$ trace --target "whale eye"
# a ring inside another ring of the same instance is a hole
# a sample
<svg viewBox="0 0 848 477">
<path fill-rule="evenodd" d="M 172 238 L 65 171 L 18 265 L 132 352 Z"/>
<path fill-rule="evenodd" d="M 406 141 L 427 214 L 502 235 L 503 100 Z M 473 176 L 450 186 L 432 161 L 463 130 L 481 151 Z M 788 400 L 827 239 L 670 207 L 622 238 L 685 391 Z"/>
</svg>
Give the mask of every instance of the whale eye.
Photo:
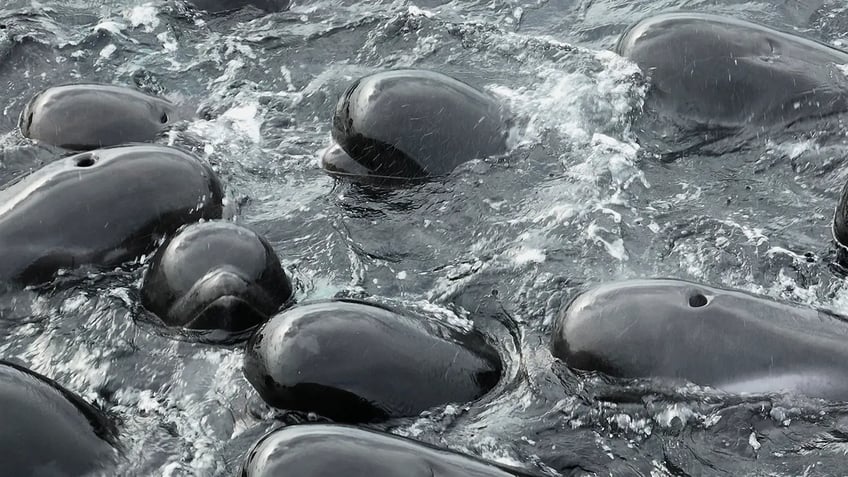
<svg viewBox="0 0 848 477">
<path fill-rule="evenodd" d="M 83 167 L 83 168 L 92 166 L 95 162 L 94 158 L 90 155 L 86 155 L 77 159 L 76 166 L 79 167 Z"/>
<path fill-rule="evenodd" d="M 688 302 L 690 307 L 697 308 L 705 306 L 708 302 L 707 297 L 702 294 L 697 292 L 690 296 Z"/>
<path fill-rule="evenodd" d="M 163 112 L 160 118 L 160 121 L 162 124 L 166 124 L 169 120 L 167 113 Z"/>
</svg>

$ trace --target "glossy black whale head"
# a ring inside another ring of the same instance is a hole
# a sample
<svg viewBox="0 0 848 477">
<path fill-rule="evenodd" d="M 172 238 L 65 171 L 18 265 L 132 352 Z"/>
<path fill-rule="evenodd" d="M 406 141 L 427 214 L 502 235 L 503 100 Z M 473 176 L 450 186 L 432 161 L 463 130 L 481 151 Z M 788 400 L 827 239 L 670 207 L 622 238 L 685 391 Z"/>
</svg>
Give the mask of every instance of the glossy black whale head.
<svg viewBox="0 0 848 477">
<path fill-rule="evenodd" d="M 16 476 L 62 476 L 107 475 L 117 461 L 119 456 L 116 427 L 102 412 L 56 382 L 23 366 L 0 359 L 0 420 L 2 427 L 0 434 L 0 459 L 3 475 Z"/>
<path fill-rule="evenodd" d="M 338 101 L 333 120 L 332 136 L 338 145 L 355 161 L 367 170 L 367 176 L 395 178 L 418 179 L 448 174 L 461 163 L 506 152 L 510 120 L 505 107 L 493 98 L 462 82 L 440 73 L 423 70 L 393 70 L 366 76 L 354 82 L 343 94 Z"/>
<path fill-rule="evenodd" d="M 242 477 L 274 477 L 286 475 L 305 477 L 321 477 L 342 474 L 347 477 L 475 477 L 525 477 L 531 475 L 522 471 L 432 446 L 406 438 L 356 427 L 336 424 L 306 424 L 286 427 L 263 436 L 248 452 L 242 467 Z"/>
<path fill-rule="evenodd" d="M 502 362 L 498 353 L 478 331 L 460 332 L 420 316 L 401 314 L 382 306 L 351 300 L 334 300 L 300 305 L 281 312 L 259 328 L 247 344 L 244 365 L 244 375 L 268 404 L 281 409 L 315 413 L 338 422 L 358 423 L 379 421 L 391 418 L 415 416 L 428 409 L 453 402 L 465 403 L 482 397 L 500 381 Z"/>
<path fill-rule="evenodd" d="M 189 225 L 161 246 L 153 258 L 142 285 L 142 305 L 170 326 L 208 330 L 212 329 L 237 332 L 249 329 L 265 321 L 292 297 L 292 286 L 270 244 L 254 231 L 230 222 L 216 221 Z"/>
<path fill-rule="evenodd" d="M 52 145 L 73 150 L 87 150 L 136 142 L 150 142 L 182 117 L 174 104 L 162 98 L 152 96 L 128 87 L 100 84 L 69 84 L 48 88 L 35 95 L 21 113 L 19 123 L 21 133 L 26 137 Z"/>
<path fill-rule="evenodd" d="M 718 128 L 763 128 L 771 126 L 785 126 L 807 118 L 814 119 L 848 110 L 848 76 L 839 68 L 848 62 L 848 53 L 825 44 L 738 19 L 694 12 L 675 12 L 649 17 L 634 24 L 619 39 L 615 52 L 634 61 L 651 80 L 646 105 L 660 113 L 697 127 Z"/>
<path fill-rule="evenodd" d="M 848 400 L 848 321 L 818 310 L 791 305 L 737 291 L 725 290 L 687 281 L 664 279 L 626 281 L 600 285 L 576 297 L 556 319 L 551 345 L 553 355 L 574 368 L 600 372 L 621 378 L 662 378 L 679 379 L 732 392 L 753 393 L 790 392 L 831 399 Z"/>
<path fill-rule="evenodd" d="M 214 172 L 197 157 L 181 149 L 158 145 L 147 144 L 117 147 L 85 152 L 57 160 L 0 191 L 0 280 L 25 284 L 48 282 L 58 270 L 85 266 L 114 267 L 153 251 L 157 242 L 186 224 L 203 219 L 221 218 L 223 211 L 223 190 Z"/>
</svg>

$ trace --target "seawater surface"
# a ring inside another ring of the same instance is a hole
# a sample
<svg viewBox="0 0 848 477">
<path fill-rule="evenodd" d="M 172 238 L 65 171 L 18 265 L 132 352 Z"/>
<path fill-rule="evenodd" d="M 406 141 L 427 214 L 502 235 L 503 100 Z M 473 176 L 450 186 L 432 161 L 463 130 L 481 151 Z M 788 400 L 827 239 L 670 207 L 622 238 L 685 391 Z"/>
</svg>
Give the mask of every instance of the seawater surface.
<svg viewBox="0 0 848 477">
<path fill-rule="evenodd" d="M 191 149 L 215 167 L 225 185 L 230 217 L 266 235 L 295 281 L 298 301 L 336 296 L 364 297 L 418 312 L 456 326 L 476 326 L 496 342 L 508 363 L 506 377 L 496 390 L 476 403 L 446 405 L 415 418 L 396 420 L 372 427 L 547 475 L 686 476 L 834 476 L 848 473 L 848 404 L 786 395 L 733 395 L 682 383 L 613 379 L 593 373 L 577 373 L 554 361 L 548 350 L 551 322 L 560 308 L 585 288 L 608 280 L 642 277 L 678 277 L 848 313 L 848 288 L 843 270 L 837 266 L 829 228 L 839 191 L 848 178 L 846 137 L 840 117 L 815 127 L 749 139 L 742 144 L 722 143 L 671 156 L 638 140 L 651 125 L 641 117 L 647 84 L 635 65 L 610 52 L 621 32 L 641 17 L 678 8 L 736 16 L 839 46 L 848 32 L 848 9 L 840 2 L 807 1 L 433 0 L 406 1 L 302 0 L 285 12 L 266 15 L 250 9 L 222 16 L 200 15 L 179 2 L 134 0 L 5 0 L 0 8 L 0 182 L 7 182 L 65 153 L 21 138 L 15 123 L 27 99 L 46 86 L 87 80 L 128 85 L 167 97 L 198 117 L 179 126 L 160 142 Z M 126 461 L 119 475 L 235 476 L 247 449 L 269 428 L 316 417 L 275 412 L 263 403 L 241 374 L 241 346 L 208 344 L 163 331 L 138 312 L 139 288 L 147 260 L 143 260 L 109 272 L 68 272 L 42 288 L 3 292 L 0 298 L 0 356 L 25 363 L 107 410 L 118 422 Z M 317 158 L 330 143 L 330 123 L 336 99 L 353 80 L 369 73 L 403 67 L 435 69 L 482 88 L 509 105 L 517 117 L 509 155 L 466 163 L 444 179 L 392 190 L 378 190 L 335 181 L 318 169 Z"/>
</svg>

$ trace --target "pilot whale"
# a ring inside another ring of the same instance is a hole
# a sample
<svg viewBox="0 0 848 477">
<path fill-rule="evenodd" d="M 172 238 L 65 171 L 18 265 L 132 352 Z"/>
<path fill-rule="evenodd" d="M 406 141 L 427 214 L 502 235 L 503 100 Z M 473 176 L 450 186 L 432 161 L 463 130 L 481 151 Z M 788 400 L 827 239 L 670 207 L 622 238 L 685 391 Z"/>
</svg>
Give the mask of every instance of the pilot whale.
<svg viewBox="0 0 848 477">
<path fill-rule="evenodd" d="M 288 427 L 271 432 L 260 439 L 247 454 L 242 470 L 243 477 L 272 477 L 286 475 L 305 477 L 321 477 L 342 474 L 349 477 L 531 477 L 528 473 L 428 445 L 398 436 L 345 425 L 317 424 L 302 424 Z"/>
<path fill-rule="evenodd" d="M 338 422 L 356 423 L 375 422 L 397 417 L 417 416 L 423 411 L 449 403 L 466 403 L 482 397 L 499 382 L 503 366 L 499 354 L 477 330 L 462 332 L 423 317 L 399 313 L 383 306 L 352 300 L 332 300 L 301 305 L 285 310 L 260 327 L 247 344 L 244 362 L 244 375 L 268 404 L 280 409 L 313 412 Z"/>
<path fill-rule="evenodd" d="M 555 324 L 551 344 L 552 354 L 573 368 L 596 371 L 622 378 L 675 378 L 732 392 L 747 393 L 771 393 L 786 392 L 836 400 L 848 400 L 848 321 L 823 311 L 791 305 L 737 291 L 726 290 L 680 280 L 654 279 L 626 281 L 601 285 L 581 294 L 558 315 Z"/>
<path fill-rule="evenodd" d="M 406 69 L 380 72 L 356 80 L 340 97 L 333 118 L 332 137 L 343 151 L 330 148 L 322 161 L 323 167 L 335 175 L 362 176 L 367 178 L 396 179 L 421 179 L 445 175 L 464 162 L 506 153 L 511 118 L 506 107 L 494 98 L 459 80 L 435 71 Z"/>
<path fill-rule="evenodd" d="M 144 278 L 141 292 L 142 306 L 158 316 L 166 325 L 191 329 L 212 329 L 237 332 L 246 330 L 264 322 L 292 297 L 292 285 L 271 245 L 261 236 L 252 230 L 234 223 L 222 221 L 211 221 L 188 225 L 159 247 Z"/>
<path fill-rule="evenodd" d="M 8 361 L 0 360 L 0 456 L 0 474 L 11 476 L 67 476 L 106 475 L 119 458 L 117 433 L 114 425 L 104 413 L 54 381 L 25 367 Z"/>
<path fill-rule="evenodd" d="M 71 269 L 82 266 L 113 267 L 153 251 L 158 241 L 186 224 L 205 219 L 221 218 L 223 211 L 223 192 L 221 184 L 212 169 L 191 153 L 177 148 L 150 144 L 109 148 L 81 153 L 54 161 L 0 191 L 0 280 L 27 285 L 48 282 L 59 269 Z"/>
<path fill-rule="evenodd" d="M 848 62 L 848 53 L 825 44 L 743 20 L 703 13 L 675 12 L 650 17 L 633 24 L 620 38 L 616 47 L 617 53 L 634 61 L 649 78 L 650 86 L 646 101 L 649 108 L 688 127 L 725 129 L 762 128 L 788 125 L 804 119 L 815 119 L 848 110 L 848 78 L 844 69 Z"/>
<path fill-rule="evenodd" d="M 152 96 L 128 87 L 102 84 L 68 84 L 45 89 L 34 96 L 26 106 L 20 116 L 19 125 L 22 135 L 52 145 L 73 150 L 88 150 L 137 142 L 150 142 L 182 117 L 176 105 L 163 98 Z"/>
</svg>

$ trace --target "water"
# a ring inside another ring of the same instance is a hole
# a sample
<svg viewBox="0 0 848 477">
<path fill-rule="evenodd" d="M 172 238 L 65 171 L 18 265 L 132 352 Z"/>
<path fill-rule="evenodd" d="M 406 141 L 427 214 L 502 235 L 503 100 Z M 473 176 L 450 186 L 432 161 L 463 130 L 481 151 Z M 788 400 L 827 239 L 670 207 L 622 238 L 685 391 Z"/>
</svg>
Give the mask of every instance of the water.
<svg viewBox="0 0 848 477">
<path fill-rule="evenodd" d="M 740 17 L 843 46 L 848 9 L 836 2 L 647 1 L 384 1 L 322 0 L 298 2 L 290 11 L 266 16 L 250 10 L 219 17 L 198 16 L 180 4 L 137 0 L 6 0 L 0 10 L 0 178 L 4 183 L 57 157 L 62 151 L 24 141 L 15 130 L 18 113 L 30 96 L 43 87 L 76 80 L 128 84 L 169 98 L 201 117 L 179 127 L 161 142 L 190 148 L 214 166 L 226 186 L 229 216 L 267 236 L 296 283 L 298 301 L 341 295 L 365 297 L 413 309 L 458 325 L 479 327 L 498 344 L 508 363 L 507 377 L 495 391 L 477 403 L 446 405 L 419 417 L 388 422 L 375 427 L 499 462 L 554 475 L 735 476 L 844 476 L 848 450 L 848 405 L 787 395 L 739 396 L 686 384 L 612 379 L 592 373 L 576 373 L 554 362 L 547 348 L 551 321 L 562 305 L 588 286 L 609 280 L 642 277 L 679 277 L 848 313 L 848 290 L 830 240 L 830 222 L 839 191 L 848 178 L 845 132 L 840 120 L 745 141 L 711 144 L 692 154 L 668 154 L 691 144 L 650 144 L 642 140 L 650 123 L 640 116 L 646 87 L 634 65 L 608 51 L 625 27 L 641 17 L 679 7 Z M 110 272 L 73 271 L 40 288 L 5 293 L 0 301 L 0 355 L 22 361 L 106 409 L 118 422 L 127 462 L 120 475 L 234 475 L 248 446 L 271 427 L 311 417 L 277 413 L 264 405 L 241 374 L 241 348 L 203 344 L 162 331 L 138 314 L 138 292 L 146 259 Z M 509 156 L 464 164 L 446 179 L 391 191 L 378 191 L 335 181 L 316 167 L 320 151 L 329 145 L 330 120 L 337 97 L 355 77 L 398 66 L 435 69 L 485 89 L 510 105 L 517 118 Z"/>
</svg>

